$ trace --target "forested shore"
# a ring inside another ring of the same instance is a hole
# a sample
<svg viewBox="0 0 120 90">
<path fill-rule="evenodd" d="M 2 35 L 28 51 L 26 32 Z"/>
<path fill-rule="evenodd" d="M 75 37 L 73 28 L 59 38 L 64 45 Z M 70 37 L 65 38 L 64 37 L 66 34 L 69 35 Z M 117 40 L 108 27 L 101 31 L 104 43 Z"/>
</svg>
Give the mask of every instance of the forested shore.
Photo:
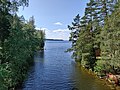
<svg viewBox="0 0 120 90">
<path fill-rule="evenodd" d="M 17 13 L 19 9 L 19 7 L 24 7 L 22 8 L 28 7 L 28 0 L 0 0 L 0 90 L 5 90 L 14 89 L 15 87 L 23 82 L 27 75 L 27 73 L 30 67 L 33 63 L 33 59 L 34 53 L 35 50 L 39 50 L 44 49 L 44 46 L 45 32 L 41 30 L 36 30 L 34 25 L 35 21 L 33 15 L 29 20 L 25 20 L 24 16 L 18 16 Z"/>
<path fill-rule="evenodd" d="M 72 41 L 72 47 L 67 51 L 72 51 L 73 53 L 72 57 L 84 67 L 95 72 L 99 77 L 106 77 L 115 83 L 120 84 L 120 42 L 120 0 L 90 0 L 87 4 L 85 9 L 84 16 L 80 17 L 79 14 L 74 18 L 72 24 L 70 25 L 68 25 L 68 27 L 71 32 L 70 41 Z M 113 76 L 117 77 L 117 83 L 114 79 L 113 81 Z"/>
<path fill-rule="evenodd" d="M 100 77 L 104 77 L 106 78 L 113 83 L 120 85 L 120 0 L 89 0 L 89 3 L 87 3 L 84 14 L 84 16 L 80 17 L 79 14 L 74 18 L 72 24 L 67 26 L 70 31 L 71 31 L 70 36 L 70 41 L 72 41 L 72 47 L 68 49 L 68 51 L 72 51 L 73 53 L 72 57 L 84 67 L 89 70 L 93 71 L 95 73 Z M 31 67 L 33 63 L 34 51 L 41 50 L 45 49 L 44 48 L 45 32 L 41 30 L 36 30 L 35 24 L 35 20 L 33 16 L 28 20 L 25 19 L 24 16 L 20 16 L 16 13 L 18 12 L 20 7 L 24 8 L 29 6 L 29 0 L 0 0 L 0 90 L 9 90 L 13 89 L 14 90 L 16 86 L 20 85 L 25 79 L 27 76 L 28 71 L 30 67 Z"/>
</svg>

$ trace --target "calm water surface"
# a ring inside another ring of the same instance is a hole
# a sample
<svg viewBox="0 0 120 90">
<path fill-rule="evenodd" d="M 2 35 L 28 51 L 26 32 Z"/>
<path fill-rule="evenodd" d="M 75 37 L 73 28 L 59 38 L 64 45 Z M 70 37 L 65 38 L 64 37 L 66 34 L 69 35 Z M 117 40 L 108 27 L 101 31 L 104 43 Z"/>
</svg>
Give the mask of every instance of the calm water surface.
<svg viewBox="0 0 120 90">
<path fill-rule="evenodd" d="M 30 70 L 28 78 L 24 83 L 23 88 L 23 90 L 71 90 L 75 87 L 79 89 L 77 90 L 111 90 L 106 86 L 104 84 L 104 82 L 102 82 L 86 72 L 86 71 L 82 69 L 78 66 L 76 64 L 72 58 L 71 60 L 71 53 L 65 53 L 64 51 L 68 49 L 71 45 L 71 43 L 67 41 L 46 41 L 45 49 L 44 52 L 39 52 L 35 53 L 35 58 L 34 56 L 35 63 L 31 70 Z"/>
</svg>

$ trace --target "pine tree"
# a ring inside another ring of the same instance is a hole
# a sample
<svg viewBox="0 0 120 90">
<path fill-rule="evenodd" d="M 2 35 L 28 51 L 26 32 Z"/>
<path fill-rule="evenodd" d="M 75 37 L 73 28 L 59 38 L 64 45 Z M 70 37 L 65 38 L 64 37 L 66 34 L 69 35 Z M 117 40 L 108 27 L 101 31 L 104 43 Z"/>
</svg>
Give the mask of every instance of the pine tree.
<svg viewBox="0 0 120 90">
<path fill-rule="evenodd" d="M 72 46 L 70 50 L 69 48 L 70 52 L 72 49 L 73 53 L 73 57 L 76 59 L 77 59 L 76 50 L 76 42 L 78 38 L 78 35 L 80 31 L 79 25 L 80 27 L 80 18 L 79 13 L 74 19 L 71 26 L 68 25 L 68 29 L 71 30 L 70 37 L 70 41 L 72 41 Z"/>
<path fill-rule="evenodd" d="M 120 30 L 119 26 L 120 18 L 119 19 L 120 15 L 120 6 L 119 7 L 115 9 L 115 11 L 111 14 L 113 15 L 111 15 L 106 19 L 104 28 L 103 29 L 101 33 L 102 40 L 101 47 L 102 55 L 102 59 L 106 61 L 105 62 L 111 66 L 111 67 L 119 67 L 120 65 L 120 49 L 119 51 L 120 45 Z M 120 4 L 117 4 L 119 5 L 120 5 Z M 115 68 L 111 68 L 113 69 Z"/>
</svg>

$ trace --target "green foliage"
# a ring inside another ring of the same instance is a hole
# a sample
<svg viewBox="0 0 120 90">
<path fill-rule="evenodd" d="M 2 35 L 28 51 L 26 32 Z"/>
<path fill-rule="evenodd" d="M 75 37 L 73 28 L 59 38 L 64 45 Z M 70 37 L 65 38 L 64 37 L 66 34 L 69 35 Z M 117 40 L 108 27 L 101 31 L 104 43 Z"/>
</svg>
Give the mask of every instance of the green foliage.
<svg viewBox="0 0 120 90">
<path fill-rule="evenodd" d="M 36 30 L 36 34 L 38 38 L 38 43 L 37 43 L 39 47 L 37 48 L 38 50 L 43 49 L 44 49 L 45 42 L 44 44 L 45 36 L 45 32 L 41 30 Z M 41 47 L 42 47 L 42 48 L 41 49 Z"/>
<path fill-rule="evenodd" d="M 73 44 L 71 49 L 68 50 L 73 51 L 73 57 L 79 61 L 80 61 L 81 65 L 89 69 L 91 69 L 100 74 L 105 74 L 106 70 L 108 72 L 112 71 L 113 72 L 116 68 L 120 67 L 120 28 L 119 29 L 120 23 L 120 1 L 118 0 L 108 0 L 110 1 L 104 0 L 90 0 L 85 9 L 85 14 L 82 18 L 78 17 L 78 14 L 75 18 L 73 23 L 72 21 L 72 25 L 68 27 L 71 32 L 70 36 L 71 34 L 70 41 L 71 39 Z M 100 60 L 96 59 L 97 57 L 96 51 L 99 50 L 100 52 L 101 58 Z"/>
<path fill-rule="evenodd" d="M 10 65 L 7 63 L 3 63 L 5 64 L 0 65 L 0 90 L 7 90 L 9 85 L 10 87 L 12 82 L 10 77 L 11 73 Z"/>
<path fill-rule="evenodd" d="M 114 9 L 116 10 L 110 15 L 110 16 L 106 18 L 105 24 L 103 30 L 101 32 L 101 37 L 102 41 L 100 45 L 101 48 L 102 60 L 104 60 L 104 61 L 109 63 L 109 66 L 118 67 L 120 67 L 120 26 L 119 28 L 120 22 L 120 3 L 117 4 L 118 7 Z"/>
<path fill-rule="evenodd" d="M 105 72 L 102 71 L 106 71 L 107 67 L 104 67 L 108 64 L 105 63 L 105 61 L 99 59 L 98 61 L 97 59 L 96 66 L 94 68 L 94 72 L 98 73 L 96 74 L 100 76 L 105 75 Z"/>
<path fill-rule="evenodd" d="M 71 50 L 69 49 L 68 51 L 71 51 L 72 49 L 73 53 L 73 58 L 77 59 L 77 47 L 76 46 L 77 42 L 76 44 L 78 37 L 78 35 L 80 31 L 79 27 L 80 25 L 80 18 L 79 13 L 73 20 L 75 21 L 71 23 L 73 24 L 71 25 L 72 26 L 68 25 L 69 30 L 71 30 L 70 36 L 71 34 L 70 39 L 71 42 L 72 40 L 72 46 Z"/>
<path fill-rule="evenodd" d="M 23 7 L 28 5 L 28 1 L 26 0 L 15 0 L 11 1 L 7 0 L 0 0 L 0 90 L 8 90 L 9 88 L 13 88 L 17 85 L 23 82 L 24 79 L 26 78 L 27 72 L 29 68 L 33 63 L 33 58 L 34 52 L 35 50 L 39 50 L 44 48 L 44 43 L 45 33 L 42 31 L 40 29 L 39 33 L 35 28 L 34 21 L 35 23 L 34 17 L 32 17 L 26 22 L 23 16 L 19 17 L 15 14 L 18 9 L 19 6 L 23 6 Z"/>
</svg>

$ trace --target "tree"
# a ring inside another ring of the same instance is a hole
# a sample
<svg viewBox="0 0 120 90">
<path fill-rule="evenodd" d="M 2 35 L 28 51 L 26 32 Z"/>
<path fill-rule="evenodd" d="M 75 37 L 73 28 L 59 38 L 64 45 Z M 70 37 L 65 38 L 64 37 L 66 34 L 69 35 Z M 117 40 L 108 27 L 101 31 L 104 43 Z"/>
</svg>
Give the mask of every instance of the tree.
<svg viewBox="0 0 120 90">
<path fill-rule="evenodd" d="M 80 18 L 79 14 L 73 19 L 74 23 L 73 21 L 71 26 L 69 25 L 68 24 L 68 29 L 71 30 L 70 37 L 70 41 L 72 41 L 72 45 L 71 49 L 67 50 L 70 51 L 72 50 L 73 52 L 73 58 L 77 59 L 76 50 L 76 42 L 78 38 L 78 35 L 80 31 L 79 25 L 80 27 Z"/>
<path fill-rule="evenodd" d="M 90 1 L 87 5 L 85 9 L 85 13 L 83 17 L 81 19 L 79 15 L 78 17 L 77 15 L 74 21 L 74 24 L 72 21 L 72 26 L 68 26 L 68 28 L 72 31 L 71 34 L 70 40 L 72 41 L 72 47 L 73 48 L 69 49 L 73 51 L 73 56 L 74 56 L 76 60 L 80 61 L 81 65 L 85 66 L 86 68 L 94 70 L 95 69 L 96 69 L 95 71 L 101 66 L 103 68 L 105 67 L 101 65 L 106 63 L 98 59 L 97 53 L 99 50 L 99 55 L 98 53 L 99 57 L 101 52 L 101 56 L 104 57 L 103 53 L 107 52 L 108 52 L 108 48 L 110 48 L 112 46 L 118 47 L 114 45 L 113 42 L 115 43 L 115 40 L 114 42 L 112 38 L 111 41 L 112 39 L 111 43 L 109 38 L 108 40 L 109 35 L 108 37 L 105 36 L 109 33 L 106 31 L 107 30 L 102 28 L 105 27 L 103 28 L 107 27 L 107 29 L 110 25 L 111 22 L 109 20 L 106 19 L 108 19 L 112 16 L 110 15 L 115 12 L 115 6 L 118 2 L 118 0 L 90 0 Z M 107 24 L 108 20 L 110 22 L 109 24 Z M 106 41 L 109 41 L 110 43 L 106 43 Z M 103 42 L 106 47 L 101 45 L 103 45 Z M 112 48 L 110 52 L 114 51 L 113 50 Z M 113 31 L 115 36 L 115 34 L 116 32 Z M 77 24 L 75 20 L 79 21 L 77 22 Z M 106 55 L 110 55 L 107 53 L 106 53 Z M 99 62 L 101 61 L 101 63 L 100 64 Z M 79 19 L 77 18 L 79 17 Z M 117 45 L 119 45 L 118 43 Z M 118 5 L 117 6 L 118 8 Z M 105 40 L 102 40 L 103 39 Z M 115 54 L 115 51 L 114 52 Z"/>
<path fill-rule="evenodd" d="M 120 23 L 119 25 L 120 19 L 120 13 L 119 15 L 120 11 L 119 8 L 120 8 L 119 6 L 120 4 L 118 3 L 117 5 L 118 7 L 114 9 L 116 10 L 107 18 L 106 17 L 105 25 L 101 33 L 102 42 L 101 45 L 102 61 L 103 60 L 107 63 L 108 63 L 109 66 L 114 67 L 112 68 L 113 70 L 114 72 L 115 67 L 119 67 L 120 65 L 119 60 L 120 62 L 120 49 L 119 51 L 120 45 L 120 29 L 119 27 Z"/>
<path fill-rule="evenodd" d="M 19 6 L 24 6 L 22 7 L 28 6 L 28 0 L 0 0 L 0 90 L 7 90 L 13 88 L 17 85 L 21 83 L 22 83 L 26 76 L 28 70 L 31 64 L 33 64 L 33 57 L 34 51 L 39 47 L 38 42 L 40 44 L 42 43 L 42 47 L 41 45 L 40 48 L 43 48 L 44 47 L 43 43 L 44 43 L 44 34 L 41 35 L 41 38 L 39 38 L 35 29 L 34 21 L 35 23 L 34 17 L 31 17 L 29 21 L 25 22 L 24 16 L 20 17 L 15 13 L 18 11 Z M 41 42 L 39 41 L 43 41 Z"/>
</svg>

